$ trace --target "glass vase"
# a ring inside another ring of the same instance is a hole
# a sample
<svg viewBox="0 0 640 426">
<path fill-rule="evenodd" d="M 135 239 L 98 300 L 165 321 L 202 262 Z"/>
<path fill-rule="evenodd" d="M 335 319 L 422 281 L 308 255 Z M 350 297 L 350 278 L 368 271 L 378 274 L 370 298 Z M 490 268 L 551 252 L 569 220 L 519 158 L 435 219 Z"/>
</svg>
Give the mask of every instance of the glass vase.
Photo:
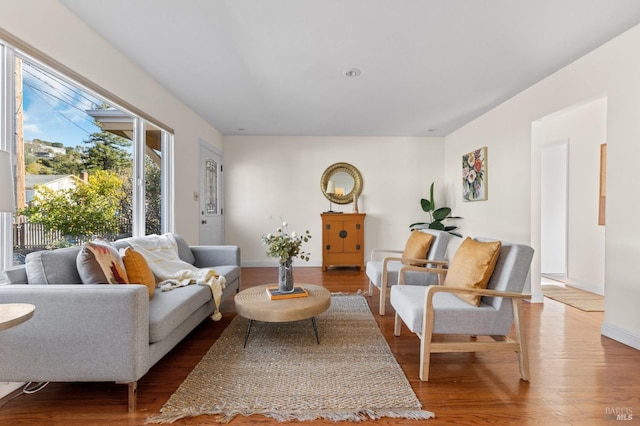
<svg viewBox="0 0 640 426">
<path fill-rule="evenodd" d="M 283 293 L 290 293 L 294 291 L 293 267 L 291 259 L 290 259 L 285 262 L 279 264 L 279 273 L 278 290 Z"/>
</svg>

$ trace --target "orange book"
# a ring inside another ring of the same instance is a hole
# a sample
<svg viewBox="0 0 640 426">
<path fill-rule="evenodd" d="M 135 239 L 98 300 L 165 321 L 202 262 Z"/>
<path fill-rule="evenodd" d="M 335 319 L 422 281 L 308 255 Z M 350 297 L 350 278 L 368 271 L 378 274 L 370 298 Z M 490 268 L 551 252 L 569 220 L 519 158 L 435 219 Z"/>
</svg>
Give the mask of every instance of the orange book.
<svg viewBox="0 0 640 426">
<path fill-rule="evenodd" d="M 288 293 L 284 293 L 279 291 L 277 286 L 273 287 L 268 287 L 266 291 L 268 295 L 271 300 L 282 299 L 293 298 L 308 297 L 308 292 L 304 288 L 299 286 L 295 286 L 293 292 Z"/>
</svg>

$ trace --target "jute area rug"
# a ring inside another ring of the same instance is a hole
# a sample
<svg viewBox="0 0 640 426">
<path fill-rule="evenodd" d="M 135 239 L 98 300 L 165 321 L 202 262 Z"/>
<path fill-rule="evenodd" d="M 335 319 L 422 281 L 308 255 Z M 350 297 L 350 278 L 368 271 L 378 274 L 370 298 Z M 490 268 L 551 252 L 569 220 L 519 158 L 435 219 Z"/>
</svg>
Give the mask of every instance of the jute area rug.
<svg viewBox="0 0 640 426">
<path fill-rule="evenodd" d="M 564 287 L 555 285 L 542 285 L 542 291 L 544 296 L 588 312 L 599 312 L 604 311 L 604 297 L 596 294 L 568 287 Z"/>
<path fill-rule="evenodd" d="M 435 417 L 433 413 L 423 410 L 405 375 L 392 354 L 371 313 L 364 297 L 360 295 L 332 295 L 330 309 L 316 318 L 321 344 L 316 343 L 311 320 L 283 323 L 254 322 L 246 348 L 242 348 L 248 320 L 239 316 L 235 317 L 217 341 L 162 408 L 157 416 L 147 419 L 147 423 L 171 423 L 181 418 L 203 415 L 215 415 L 217 421 L 226 423 L 238 415 L 248 416 L 258 414 L 282 421 L 305 421 L 317 419 L 326 419 L 334 421 L 360 421 L 383 418 L 426 419 Z"/>
</svg>

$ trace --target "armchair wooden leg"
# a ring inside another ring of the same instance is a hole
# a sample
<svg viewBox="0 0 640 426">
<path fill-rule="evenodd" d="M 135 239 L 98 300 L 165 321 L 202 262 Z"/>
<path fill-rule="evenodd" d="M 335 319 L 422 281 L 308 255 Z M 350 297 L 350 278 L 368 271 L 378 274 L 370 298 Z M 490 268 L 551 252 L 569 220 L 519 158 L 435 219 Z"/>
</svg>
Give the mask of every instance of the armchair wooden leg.
<svg viewBox="0 0 640 426">
<path fill-rule="evenodd" d="M 420 344 L 420 380 L 424 381 L 428 381 L 429 376 L 430 360 L 432 339 L 433 335 L 434 321 L 435 316 L 433 310 L 431 297 L 429 291 L 427 294 L 425 304 L 425 311 L 423 315 L 423 320 L 422 331 L 418 335 L 421 341 Z"/>
<path fill-rule="evenodd" d="M 372 281 L 370 279 L 369 282 L 368 296 L 371 297 L 373 294 L 374 285 Z"/>
<path fill-rule="evenodd" d="M 386 271 L 387 270 L 383 271 L 383 275 L 380 288 L 379 307 L 379 313 L 381 316 L 385 315 L 386 296 L 387 290 L 387 282 Z"/>
<path fill-rule="evenodd" d="M 395 313 L 394 324 L 394 336 L 400 336 L 401 332 L 401 319 L 397 312 Z"/>
<path fill-rule="evenodd" d="M 419 376 L 421 381 L 428 381 L 429 377 L 430 359 L 431 349 L 431 333 L 427 336 L 423 335 L 419 336 L 421 341 L 420 344 L 420 367 Z"/>
<path fill-rule="evenodd" d="M 516 338 L 519 345 L 519 352 L 518 350 L 520 372 L 522 380 L 529 381 L 530 375 L 528 357 L 528 351 L 524 327 L 523 315 L 522 300 L 520 299 L 512 299 L 514 319 L 514 323 L 516 334 Z"/>
<path fill-rule="evenodd" d="M 132 382 L 127 383 L 128 385 L 128 412 L 131 413 L 135 413 L 137 404 L 137 382 Z"/>
</svg>

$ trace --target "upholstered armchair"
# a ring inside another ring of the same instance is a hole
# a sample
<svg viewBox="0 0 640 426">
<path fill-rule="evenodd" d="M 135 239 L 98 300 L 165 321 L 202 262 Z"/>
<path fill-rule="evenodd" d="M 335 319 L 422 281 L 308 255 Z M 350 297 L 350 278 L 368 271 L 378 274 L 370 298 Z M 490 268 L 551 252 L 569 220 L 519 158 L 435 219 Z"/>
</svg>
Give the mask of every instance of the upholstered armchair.
<svg viewBox="0 0 640 426">
<path fill-rule="evenodd" d="M 373 295 L 374 287 L 379 290 L 379 315 L 384 315 L 388 288 L 398 282 L 398 273 L 403 266 L 408 265 L 428 266 L 432 268 L 442 268 L 446 266 L 446 255 L 450 234 L 444 231 L 429 229 L 422 229 L 412 231 L 404 250 L 384 249 L 373 249 L 369 260 L 366 265 L 366 273 L 369 279 L 369 297 Z M 407 284 L 425 286 L 438 283 L 439 274 L 421 271 L 416 273 L 408 271 L 405 278 Z"/>
<path fill-rule="evenodd" d="M 505 350 L 518 352 L 519 358 L 519 368 L 522 380 L 529 381 L 529 370 L 526 341 L 524 331 L 522 300 L 530 298 L 523 290 L 527 281 L 534 250 L 529 246 L 506 242 L 493 242 L 492 248 L 487 240 L 479 241 L 468 239 L 463 242 L 451 261 L 447 270 L 405 266 L 400 272 L 399 285 L 391 287 L 390 302 L 395 311 L 395 335 L 399 337 L 403 323 L 420 338 L 420 380 L 427 381 L 429 377 L 430 354 L 448 352 L 471 352 Z M 404 284 L 404 274 L 410 271 L 439 273 L 444 276 L 443 285 L 417 286 Z M 434 334 L 461 335 L 470 336 L 469 340 L 459 341 L 431 341 Z M 515 324 L 515 341 L 507 335 Z"/>
</svg>

